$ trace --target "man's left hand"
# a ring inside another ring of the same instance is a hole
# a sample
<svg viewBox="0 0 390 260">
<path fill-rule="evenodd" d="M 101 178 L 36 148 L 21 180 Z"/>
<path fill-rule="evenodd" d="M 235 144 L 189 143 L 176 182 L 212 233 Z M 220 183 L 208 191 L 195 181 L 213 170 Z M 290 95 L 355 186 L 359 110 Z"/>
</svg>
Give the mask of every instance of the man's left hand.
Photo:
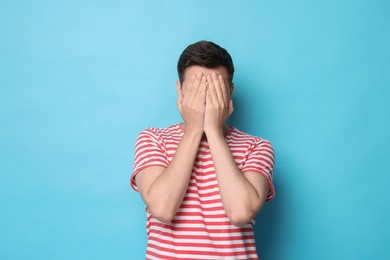
<svg viewBox="0 0 390 260">
<path fill-rule="evenodd" d="M 218 75 L 214 72 L 207 76 L 207 85 L 208 83 L 206 98 L 205 120 L 204 123 L 204 130 L 206 134 L 218 132 L 222 133 L 225 123 L 228 118 L 233 111 L 232 102 L 230 96 L 230 91 L 225 84 L 224 78 L 220 75 Z"/>
</svg>

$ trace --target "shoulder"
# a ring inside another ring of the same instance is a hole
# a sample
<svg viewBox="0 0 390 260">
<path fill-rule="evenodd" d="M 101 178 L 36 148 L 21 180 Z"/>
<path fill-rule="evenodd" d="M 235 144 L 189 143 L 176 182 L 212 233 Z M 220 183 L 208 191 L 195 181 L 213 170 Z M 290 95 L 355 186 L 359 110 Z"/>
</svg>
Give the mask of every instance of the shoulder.
<svg viewBox="0 0 390 260">
<path fill-rule="evenodd" d="M 138 134 L 137 139 L 146 137 L 161 141 L 167 139 L 176 138 L 180 136 L 182 131 L 181 128 L 180 124 L 173 124 L 173 125 L 166 127 L 161 128 L 155 127 L 149 127 L 143 130 Z"/>
<path fill-rule="evenodd" d="M 245 141 L 249 143 L 253 146 L 261 145 L 268 146 L 272 148 L 272 145 L 270 141 L 262 137 L 245 132 L 233 126 L 229 126 L 232 128 L 230 135 L 230 138 L 235 141 L 235 140 L 240 141 Z"/>
</svg>

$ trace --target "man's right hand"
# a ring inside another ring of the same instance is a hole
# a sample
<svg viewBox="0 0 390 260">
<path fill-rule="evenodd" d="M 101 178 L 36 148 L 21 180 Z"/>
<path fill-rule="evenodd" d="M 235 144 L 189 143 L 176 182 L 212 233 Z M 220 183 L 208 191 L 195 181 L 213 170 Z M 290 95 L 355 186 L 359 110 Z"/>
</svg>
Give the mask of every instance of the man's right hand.
<svg viewBox="0 0 390 260">
<path fill-rule="evenodd" d="M 170 223 L 175 216 L 177 211 L 182 203 L 188 188 L 193 169 L 193 167 L 203 132 L 205 113 L 206 91 L 206 79 L 201 72 L 183 84 L 183 92 L 179 81 L 176 85 L 178 93 L 178 98 L 177 105 L 185 123 L 185 133 L 181 139 L 173 156 L 168 167 L 158 166 L 150 166 L 140 170 L 136 177 L 136 184 L 145 202 L 153 217 L 164 223 Z M 153 146 L 153 140 L 146 142 L 152 142 L 143 152 L 152 154 L 155 153 L 155 149 L 162 149 L 159 145 Z M 165 151 L 161 150 L 164 155 Z"/>
<path fill-rule="evenodd" d="M 205 74 L 204 76 L 202 72 L 192 76 L 190 82 L 183 82 L 183 86 L 178 82 L 176 86 L 178 94 L 177 106 L 184 121 L 185 125 L 185 131 L 191 131 L 197 133 L 203 133 L 205 113 L 206 95 L 207 86 Z M 185 88 L 185 91 L 182 90 Z"/>
</svg>

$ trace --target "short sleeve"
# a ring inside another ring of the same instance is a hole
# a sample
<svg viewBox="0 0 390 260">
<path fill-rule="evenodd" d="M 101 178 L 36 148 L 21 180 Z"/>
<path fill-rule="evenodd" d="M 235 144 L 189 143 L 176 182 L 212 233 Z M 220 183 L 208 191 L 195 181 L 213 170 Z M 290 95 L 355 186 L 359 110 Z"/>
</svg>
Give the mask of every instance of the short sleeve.
<svg viewBox="0 0 390 260">
<path fill-rule="evenodd" d="M 135 181 L 136 176 L 141 170 L 146 168 L 150 166 L 159 166 L 166 167 L 168 166 L 168 162 L 166 154 L 165 147 L 157 134 L 150 128 L 148 128 L 140 133 L 137 137 L 135 146 L 134 159 L 134 165 L 132 175 L 130 181 L 131 186 L 134 190 L 138 192 L 138 188 Z"/>
<path fill-rule="evenodd" d="M 259 138 L 257 138 L 252 145 L 248 154 L 245 162 L 242 169 L 242 172 L 256 172 L 263 175 L 267 180 L 270 186 L 270 190 L 265 201 L 269 201 L 273 199 L 275 194 L 275 191 L 273 183 L 275 158 L 274 151 L 271 143 L 269 141 Z"/>
</svg>

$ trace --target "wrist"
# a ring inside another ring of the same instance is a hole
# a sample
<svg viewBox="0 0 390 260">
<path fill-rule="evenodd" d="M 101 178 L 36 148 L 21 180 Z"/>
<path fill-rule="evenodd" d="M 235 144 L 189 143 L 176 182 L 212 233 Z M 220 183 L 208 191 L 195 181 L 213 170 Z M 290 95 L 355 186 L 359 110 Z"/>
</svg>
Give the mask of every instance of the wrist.
<svg viewBox="0 0 390 260">
<path fill-rule="evenodd" d="M 202 137 L 204 133 L 203 129 L 189 128 L 184 128 L 184 136 L 191 138 L 197 139 Z"/>
<path fill-rule="evenodd" d="M 208 138 L 209 140 L 209 138 L 220 137 L 224 137 L 223 129 L 221 128 L 211 128 L 209 129 L 205 129 L 204 131 L 206 135 Z"/>
</svg>

